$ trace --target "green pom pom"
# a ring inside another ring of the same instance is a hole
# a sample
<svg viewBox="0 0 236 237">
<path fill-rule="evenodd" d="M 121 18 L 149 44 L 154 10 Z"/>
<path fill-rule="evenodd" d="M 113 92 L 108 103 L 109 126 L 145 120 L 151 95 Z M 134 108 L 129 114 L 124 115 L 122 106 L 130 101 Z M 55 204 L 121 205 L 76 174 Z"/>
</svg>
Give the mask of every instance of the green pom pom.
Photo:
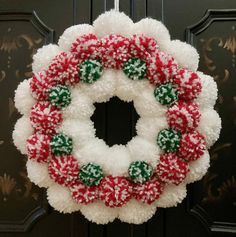
<svg viewBox="0 0 236 237">
<path fill-rule="evenodd" d="M 136 58 L 131 58 L 124 64 L 123 69 L 124 72 L 130 79 L 135 80 L 140 80 L 145 78 L 146 74 L 146 66 L 145 62 L 140 59 Z"/>
<path fill-rule="evenodd" d="M 157 143 L 161 149 L 168 153 L 171 152 L 175 152 L 178 150 L 180 143 L 181 138 L 181 134 L 178 132 L 172 129 L 164 129 L 160 131 L 157 138 Z"/>
<path fill-rule="evenodd" d="M 102 64 L 98 61 L 97 60 L 93 60 L 89 59 L 91 60 L 85 60 L 80 66 L 79 76 L 81 81 L 85 82 L 90 84 L 98 80 L 101 76 L 103 72 L 103 68 Z"/>
<path fill-rule="evenodd" d="M 70 91 L 67 86 L 61 85 L 56 85 L 51 88 L 49 92 L 49 100 L 51 103 L 51 104 L 60 108 L 62 108 L 68 106 L 71 102 L 71 95 Z"/>
<path fill-rule="evenodd" d="M 131 163 L 128 170 L 129 178 L 135 183 L 143 183 L 145 182 L 152 176 L 153 170 L 152 166 L 147 163 L 144 161 L 136 161 Z"/>
<path fill-rule="evenodd" d="M 167 83 L 167 84 L 162 85 L 158 87 L 154 90 L 154 95 L 157 101 L 158 101 L 163 105 L 168 105 L 172 103 L 178 99 L 178 91 L 171 83 Z"/>
<path fill-rule="evenodd" d="M 53 136 L 50 142 L 50 146 L 53 154 L 57 156 L 64 155 L 66 155 L 71 154 L 73 146 L 72 145 L 72 139 L 66 135 L 65 135 L 61 133 L 57 133 L 57 134 Z"/>
<path fill-rule="evenodd" d="M 80 179 L 85 185 L 90 186 L 94 185 L 98 185 L 103 177 L 103 171 L 102 169 L 99 165 L 91 163 L 89 163 L 87 164 L 82 166 L 80 170 L 79 177 Z"/>
</svg>

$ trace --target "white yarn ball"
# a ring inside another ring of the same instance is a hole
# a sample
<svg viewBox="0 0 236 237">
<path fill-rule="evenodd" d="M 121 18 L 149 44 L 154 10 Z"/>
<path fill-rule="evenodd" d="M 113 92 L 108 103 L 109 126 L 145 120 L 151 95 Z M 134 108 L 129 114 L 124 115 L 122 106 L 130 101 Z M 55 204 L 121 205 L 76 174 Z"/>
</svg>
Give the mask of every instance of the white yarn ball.
<svg viewBox="0 0 236 237">
<path fill-rule="evenodd" d="M 29 114 L 32 107 L 35 103 L 35 99 L 31 96 L 30 84 L 29 84 L 31 79 L 26 79 L 20 83 L 17 88 L 15 92 L 14 103 L 15 101 L 15 106 L 20 113 L 23 114 L 27 115 Z"/>
<path fill-rule="evenodd" d="M 62 213 L 71 213 L 80 209 L 80 205 L 75 202 L 72 197 L 70 191 L 67 187 L 63 187 L 63 186 L 56 184 L 54 184 L 48 188 L 47 193 L 47 198 L 49 202 L 50 205 L 57 210 Z"/>
<path fill-rule="evenodd" d="M 62 51 L 69 51 L 71 47 L 72 43 L 74 43 L 78 37 L 87 34 L 94 34 L 94 31 L 93 26 L 92 26 L 88 24 L 82 24 L 78 25 L 75 25 L 68 28 L 67 28 L 64 32 L 60 37 L 58 43 L 59 46 Z"/>
<path fill-rule="evenodd" d="M 188 172 L 186 177 L 185 180 L 186 183 L 191 183 L 200 180 L 206 173 L 210 165 L 210 157 L 208 151 L 204 151 L 206 152 L 198 159 L 189 163 L 189 165 L 190 171 Z"/>
<path fill-rule="evenodd" d="M 172 55 L 177 62 L 179 66 L 185 68 L 195 71 L 197 70 L 199 62 L 199 55 L 196 49 L 192 46 L 191 45 L 184 42 L 182 42 L 179 40 L 172 40 L 169 45 L 165 50 L 168 53 Z"/>
<path fill-rule="evenodd" d="M 170 207 L 177 206 L 177 204 L 181 203 L 184 198 L 186 197 L 187 193 L 186 185 L 187 184 L 183 183 L 179 185 L 169 184 L 164 187 L 164 191 L 163 192 L 157 201 L 155 202 L 158 208 L 159 207 L 165 208 Z"/>
<path fill-rule="evenodd" d="M 23 116 L 19 119 L 18 119 L 15 125 L 12 136 L 13 140 L 13 142 L 18 149 L 22 154 L 27 154 L 26 144 L 27 140 L 33 133 L 33 129 L 31 125 L 30 120 L 28 117 Z"/>
<path fill-rule="evenodd" d="M 86 205 L 81 205 L 81 209 L 80 210 L 81 212 L 88 220 L 97 224 L 107 224 L 110 222 L 114 221 L 118 214 L 118 208 L 111 208 L 107 207 L 100 201 L 96 201 L 96 202 Z"/>
<path fill-rule="evenodd" d="M 142 224 L 142 223 L 147 221 L 148 220 L 155 214 L 156 210 L 156 206 L 153 204 L 150 205 L 139 202 L 133 199 L 127 203 L 127 204 L 120 208 L 118 217 L 121 221 L 126 222 L 132 224 Z"/>
<path fill-rule="evenodd" d="M 133 21 L 126 15 L 122 12 L 118 12 L 113 10 L 111 10 L 102 14 L 95 20 L 93 24 L 96 35 L 100 38 L 112 34 L 120 34 L 124 36 L 130 36 L 132 29 Z"/>
<path fill-rule="evenodd" d="M 53 44 L 49 44 L 44 46 L 43 47 L 38 49 L 36 55 L 35 53 L 33 57 L 32 68 L 34 73 L 37 73 L 43 70 L 44 69 L 45 71 L 48 67 L 53 58 L 61 52 L 61 51 L 57 45 Z"/>
<path fill-rule="evenodd" d="M 196 100 L 196 102 L 199 106 L 201 108 L 213 108 L 217 99 L 218 89 L 217 90 L 217 85 L 213 78 L 211 76 L 203 74 L 202 72 L 198 72 L 198 76 L 199 75 L 202 87 L 202 89 Z"/>
<path fill-rule="evenodd" d="M 26 164 L 27 172 L 29 178 L 32 182 L 40 187 L 44 187 L 46 188 L 52 185 L 53 183 L 52 178 L 51 180 L 48 174 L 48 164 L 44 163 L 39 163 L 35 161 L 29 159 Z"/>
<path fill-rule="evenodd" d="M 145 18 L 134 24 L 132 30 L 132 34 L 143 34 L 149 37 L 151 37 L 155 39 L 162 50 L 163 50 L 169 47 L 170 43 L 170 35 L 168 30 L 161 22 L 151 18 Z"/>
<path fill-rule="evenodd" d="M 201 116 L 199 125 L 198 129 L 200 133 L 204 136 L 206 143 L 207 147 L 210 148 L 218 139 L 220 134 L 221 128 L 221 119 L 216 111 L 212 109 L 206 109 L 202 111 L 201 112 Z"/>
</svg>

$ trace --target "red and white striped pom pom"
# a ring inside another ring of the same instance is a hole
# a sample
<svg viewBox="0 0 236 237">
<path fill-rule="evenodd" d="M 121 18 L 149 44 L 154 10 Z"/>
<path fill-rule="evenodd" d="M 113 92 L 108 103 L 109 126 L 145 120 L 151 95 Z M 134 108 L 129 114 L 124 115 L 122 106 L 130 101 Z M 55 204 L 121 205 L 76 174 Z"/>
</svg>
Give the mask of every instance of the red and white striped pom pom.
<svg viewBox="0 0 236 237">
<path fill-rule="evenodd" d="M 167 153 L 161 155 L 159 164 L 157 166 L 156 171 L 158 178 L 162 181 L 167 183 L 171 183 L 177 185 L 181 183 L 185 178 L 189 169 L 188 164 L 180 159 L 179 159 L 177 155 L 173 153 Z"/>
<path fill-rule="evenodd" d="M 97 49 L 97 57 L 100 57 L 102 61 L 103 66 L 107 68 L 110 68 L 119 69 L 123 66 L 124 62 L 128 61 L 128 60 L 131 56 L 130 57 L 129 46 L 129 39 L 126 37 L 119 35 L 110 35 L 100 39 L 99 46 Z"/>
<path fill-rule="evenodd" d="M 179 69 L 174 78 L 174 82 L 173 80 L 174 85 L 178 88 L 178 95 L 180 99 L 187 100 L 192 100 L 196 98 L 200 94 L 202 87 L 200 79 L 196 72 L 192 72 L 186 69 Z"/>
<path fill-rule="evenodd" d="M 73 54 L 64 52 L 62 52 L 54 58 L 48 68 L 47 73 L 50 78 L 55 81 L 59 84 L 62 84 L 73 85 L 79 82 L 78 69 L 78 61 Z"/>
<path fill-rule="evenodd" d="M 133 195 L 137 200 L 147 204 L 151 204 L 156 200 L 158 199 L 162 192 L 164 188 L 164 184 L 160 181 L 153 177 L 152 179 L 142 184 L 135 184 L 133 188 Z"/>
<path fill-rule="evenodd" d="M 150 58 L 148 62 L 147 72 L 149 81 L 152 84 L 157 85 L 164 84 L 168 82 L 172 82 L 175 74 L 176 74 L 178 67 L 173 57 L 168 54 L 161 51 L 159 51 L 155 56 Z"/>
<path fill-rule="evenodd" d="M 130 50 L 132 57 L 135 57 L 144 60 L 144 61 L 151 56 L 153 56 L 158 53 L 158 46 L 155 40 L 152 38 L 142 35 L 133 35 L 130 39 Z"/>
<path fill-rule="evenodd" d="M 73 183 L 78 179 L 79 172 L 79 168 L 77 160 L 71 155 L 66 156 L 65 154 L 65 156 L 55 157 L 52 158 L 50 162 L 48 167 L 48 171 L 50 178 L 54 180 L 57 183 L 61 185 L 68 186 L 69 186 Z"/>
<path fill-rule="evenodd" d="M 32 96 L 37 100 L 47 100 L 48 96 L 49 89 L 56 84 L 56 82 L 50 79 L 47 75 L 45 71 L 43 71 L 33 75 L 32 79 L 30 81 L 30 87 Z"/>
<path fill-rule="evenodd" d="M 77 38 L 75 42 L 72 45 L 70 50 L 75 56 L 78 60 L 78 63 L 80 63 L 87 59 L 94 56 L 95 55 L 93 55 L 98 45 L 98 40 L 96 36 L 97 35 L 91 34 L 85 34 L 87 35 L 83 35 Z"/>
<path fill-rule="evenodd" d="M 120 207 L 127 203 L 131 198 L 132 188 L 132 186 L 128 180 L 123 177 L 119 177 L 108 176 L 104 177 L 99 186 L 99 198 L 104 202 L 106 206 L 114 208 L 115 207 Z"/>
<path fill-rule="evenodd" d="M 187 103 L 180 101 L 171 107 L 170 107 L 167 112 L 167 121 L 169 126 L 181 132 L 181 133 L 185 133 L 190 132 L 197 128 L 198 125 L 200 121 L 200 114 L 199 109 L 197 105 L 193 103 Z"/>
<path fill-rule="evenodd" d="M 38 102 L 32 107 L 30 117 L 31 124 L 34 129 L 44 134 L 53 134 L 55 133 L 55 129 L 59 127 L 62 122 L 62 112 L 57 108 L 56 107 L 51 105 L 50 102 L 43 101 L 39 101 L 41 102 Z"/>
<path fill-rule="evenodd" d="M 41 163 L 45 163 L 50 161 L 51 157 L 50 145 L 49 143 L 51 139 L 51 136 L 43 134 L 37 133 L 36 133 L 32 135 L 27 139 L 27 154 L 28 158 L 38 162 Z"/>
<path fill-rule="evenodd" d="M 73 198 L 77 203 L 82 204 L 88 204 L 93 202 L 98 199 L 98 187 L 96 186 L 87 186 L 83 184 L 79 181 L 75 181 L 70 187 L 71 194 Z"/>
<path fill-rule="evenodd" d="M 201 157 L 204 153 L 206 149 L 206 143 L 203 136 L 198 131 L 194 131 L 183 135 L 181 140 L 180 145 L 178 152 L 178 156 L 185 160 L 189 162 L 196 160 Z"/>
</svg>

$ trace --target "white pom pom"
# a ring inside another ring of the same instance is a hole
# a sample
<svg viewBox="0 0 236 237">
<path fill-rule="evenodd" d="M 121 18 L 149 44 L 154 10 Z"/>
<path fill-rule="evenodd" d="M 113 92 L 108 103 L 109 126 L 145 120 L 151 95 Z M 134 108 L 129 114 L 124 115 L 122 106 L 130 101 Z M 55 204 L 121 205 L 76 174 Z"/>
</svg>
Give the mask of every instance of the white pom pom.
<svg viewBox="0 0 236 237">
<path fill-rule="evenodd" d="M 157 42 L 161 49 L 165 49 L 169 46 L 170 42 L 170 35 L 168 29 L 159 21 L 149 18 L 145 18 L 134 24 L 132 30 L 132 34 L 143 34 L 149 37 L 150 37 L 154 38 Z"/>
<path fill-rule="evenodd" d="M 80 88 L 86 96 L 93 100 L 93 102 L 106 102 L 114 95 L 116 87 L 116 72 L 115 70 L 111 70 L 108 69 L 104 70 L 103 74 L 99 80 L 92 84 L 80 83 Z"/>
<path fill-rule="evenodd" d="M 201 111 L 201 117 L 198 129 L 200 133 L 204 136 L 206 143 L 207 147 L 210 148 L 218 139 L 220 134 L 221 128 L 221 119 L 216 111 L 212 109 L 204 109 L 206 110 Z"/>
<path fill-rule="evenodd" d="M 59 39 L 58 44 L 61 50 L 64 51 L 69 51 L 72 44 L 73 43 L 75 42 L 78 37 L 87 34 L 94 34 L 94 31 L 93 26 L 86 24 L 81 24 L 79 25 L 75 25 L 70 27 L 66 29 Z"/>
<path fill-rule="evenodd" d="M 128 16 L 121 12 L 114 11 L 113 9 L 102 14 L 95 20 L 93 24 L 96 34 L 99 38 L 112 34 L 120 34 L 124 36 L 130 36 L 132 28 L 133 23 L 131 19 Z"/>
<path fill-rule="evenodd" d="M 157 165 L 160 151 L 158 145 L 157 147 L 156 142 L 152 142 L 148 141 L 145 139 L 138 136 L 135 136 L 127 145 L 127 147 L 131 155 L 131 160 L 134 161 L 140 160 L 141 161 L 145 161 L 150 164 L 154 167 Z"/>
<path fill-rule="evenodd" d="M 108 224 L 108 223 L 113 221 L 117 216 L 118 209 L 116 208 L 110 208 L 105 206 L 101 201 L 99 201 L 86 205 L 82 205 L 80 210 L 81 212 L 88 220 L 97 224 Z"/>
<path fill-rule="evenodd" d="M 28 117 L 27 117 L 24 116 L 17 120 L 17 121 L 15 125 L 14 130 L 12 135 L 13 141 L 15 145 L 19 150 L 22 154 L 26 154 L 27 153 L 26 144 L 27 139 L 32 135 L 33 131 L 33 129 L 31 125 L 30 121 Z"/>
<path fill-rule="evenodd" d="M 178 40 L 172 40 L 169 45 L 166 49 L 165 51 L 173 56 L 174 58 L 177 62 L 179 66 L 185 68 L 195 71 L 197 70 L 199 61 L 199 55 L 196 49 L 192 46 L 191 45 L 184 42 L 182 42 Z"/>
<path fill-rule="evenodd" d="M 22 81 L 18 86 L 15 92 L 15 99 L 14 97 L 15 106 L 21 114 L 25 114 L 25 115 L 29 114 L 30 111 L 32 106 L 35 104 L 35 100 L 34 99 L 31 95 L 31 92 L 29 82 L 30 84 L 30 78 L 29 80 L 25 79 L 27 80 Z"/>
<path fill-rule="evenodd" d="M 121 221 L 126 222 L 132 224 L 142 224 L 142 223 L 147 221 L 148 220 L 155 214 L 156 210 L 156 207 L 153 203 L 152 205 L 144 204 L 135 200 L 130 200 L 126 205 L 120 208 L 118 217 Z"/>
<path fill-rule="evenodd" d="M 47 197 L 50 205 L 57 210 L 62 213 L 71 213 L 80 209 L 80 205 L 79 205 L 73 200 L 70 192 L 68 188 L 62 186 L 57 184 L 53 184 L 55 185 L 50 186 L 47 191 Z"/>
<path fill-rule="evenodd" d="M 48 174 L 48 164 L 44 163 L 39 163 L 35 161 L 31 160 L 28 160 L 26 165 L 27 171 L 28 176 L 31 181 L 40 187 L 48 187 L 53 184 L 53 182 L 50 178 Z"/>
<path fill-rule="evenodd" d="M 196 102 L 199 106 L 201 108 L 213 108 L 217 99 L 217 95 L 218 91 L 216 82 L 214 80 L 211 76 L 203 74 L 204 73 L 198 72 L 199 77 L 201 82 L 202 88 L 201 92 L 196 100 Z"/>
<path fill-rule="evenodd" d="M 182 201 L 186 196 L 187 195 L 186 184 L 181 184 L 177 186 L 178 185 L 171 184 L 169 184 L 164 187 L 164 191 L 156 202 L 156 205 L 159 207 L 167 208 L 168 207 L 177 206 L 177 204 L 182 202 Z"/>
<path fill-rule="evenodd" d="M 210 165 L 210 157 L 208 151 L 206 151 L 200 158 L 195 161 L 190 162 L 189 165 L 190 171 L 188 172 L 186 177 L 185 180 L 186 183 L 191 183 L 200 180 L 206 173 Z"/>
<path fill-rule="evenodd" d="M 46 45 L 41 48 L 38 49 L 36 54 L 34 54 L 33 59 L 32 68 L 34 73 L 37 73 L 43 70 L 44 69 L 45 71 L 48 67 L 53 58 L 61 52 L 61 51 L 58 46 L 53 44 L 48 44 L 50 45 Z"/>
</svg>

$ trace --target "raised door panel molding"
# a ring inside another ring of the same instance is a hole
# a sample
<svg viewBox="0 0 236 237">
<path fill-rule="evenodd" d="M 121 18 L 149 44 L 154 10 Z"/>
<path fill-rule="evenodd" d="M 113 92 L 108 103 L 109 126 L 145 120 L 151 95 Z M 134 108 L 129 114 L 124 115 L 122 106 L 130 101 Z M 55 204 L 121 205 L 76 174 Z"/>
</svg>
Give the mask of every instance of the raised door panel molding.
<svg viewBox="0 0 236 237">
<path fill-rule="evenodd" d="M 31 183 L 27 177 L 25 165 L 27 158 L 23 156 L 17 151 L 12 142 L 12 132 L 15 122 L 20 117 L 14 106 L 14 92 L 19 82 L 32 75 L 31 68 L 32 60 L 32 56 L 38 48 L 45 44 L 53 41 L 54 31 L 45 25 L 39 18 L 35 12 L 0 12 L 0 30 L 1 34 L 0 39 L 0 94 L 1 94 L 0 107 L 1 114 L 0 119 L 0 232 L 23 232 L 27 230 L 40 218 L 47 213 L 47 204 L 44 190 L 38 188 Z"/>
<path fill-rule="evenodd" d="M 200 62 L 199 67 L 201 71 L 212 76 L 218 85 L 218 99 L 215 108 L 219 113 L 222 119 L 222 129 L 220 138 L 216 144 L 210 149 L 211 159 L 211 166 L 207 173 L 201 182 L 194 184 L 190 187 L 191 194 L 190 195 L 191 199 L 189 207 L 189 211 L 202 221 L 204 225 L 208 230 L 213 232 L 236 233 L 236 167 L 236 162 L 235 158 L 236 154 L 236 81 L 236 70 L 235 66 L 236 54 L 236 10 L 208 10 L 203 18 L 196 24 L 187 28 L 186 33 L 187 41 L 196 47 L 200 54 Z"/>
</svg>

